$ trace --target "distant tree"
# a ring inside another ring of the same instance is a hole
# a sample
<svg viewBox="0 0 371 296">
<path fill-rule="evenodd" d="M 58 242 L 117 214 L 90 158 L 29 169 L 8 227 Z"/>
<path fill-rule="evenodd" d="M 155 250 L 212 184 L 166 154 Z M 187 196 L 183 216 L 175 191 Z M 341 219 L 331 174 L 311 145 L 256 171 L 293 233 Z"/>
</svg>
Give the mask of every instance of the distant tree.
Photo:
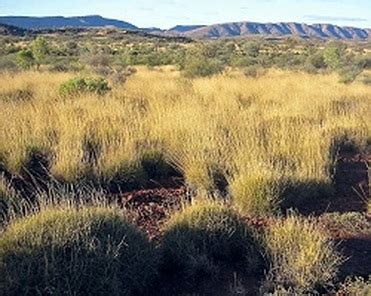
<svg viewBox="0 0 371 296">
<path fill-rule="evenodd" d="M 218 60 L 214 58 L 215 59 L 206 58 L 203 56 L 196 56 L 194 57 L 188 57 L 185 64 L 183 69 L 184 71 L 184 75 L 187 77 L 204 77 L 209 76 L 223 72 L 224 68 L 224 65 Z"/>
<path fill-rule="evenodd" d="M 49 47 L 47 41 L 42 37 L 38 37 L 31 43 L 32 51 L 35 61 L 35 63 L 38 69 L 39 69 L 40 65 L 44 63 L 45 61 L 46 55 L 47 55 L 49 51 Z"/>
<path fill-rule="evenodd" d="M 343 60 L 343 58 L 345 54 L 346 47 L 344 45 L 336 44 L 329 44 L 324 51 L 323 57 L 326 64 L 329 68 L 334 69 L 332 70 L 338 69 L 342 66 Z"/>
<path fill-rule="evenodd" d="M 31 50 L 21 50 L 21 51 L 17 53 L 16 59 L 16 63 L 18 67 L 24 70 L 27 70 L 31 68 L 35 63 L 35 59 L 33 54 Z"/>
<path fill-rule="evenodd" d="M 306 63 L 311 66 L 315 69 L 321 69 L 326 68 L 327 65 L 325 61 L 323 53 L 319 51 L 316 51 L 307 56 Z"/>
<path fill-rule="evenodd" d="M 234 53 L 235 49 L 235 44 L 231 42 L 227 42 L 223 40 L 219 41 L 215 41 L 202 44 L 201 46 L 196 49 L 197 53 L 208 59 L 215 59 L 226 65 L 231 61 L 233 53 Z"/>
<path fill-rule="evenodd" d="M 339 81 L 343 83 L 350 83 L 354 81 L 362 72 L 367 66 L 367 60 L 361 60 L 359 53 L 358 56 L 353 51 L 349 52 L 346 51 L 347 48 L 345 44 L 332 43 L 325 49 L 324 54 L 324 59 L 326 64 L 330 69 L 335 70 L 338 74 L 340 79 Z"/>
<path fill-rule="evenodd" d="M 261 47 L 259 43 L 257 42 L 252 41 L 247 43 L 246 43 L 243 48 L 244 52 L 249 56 L 255 58 L 259 56 L 260 51 Z"/>
</svg>

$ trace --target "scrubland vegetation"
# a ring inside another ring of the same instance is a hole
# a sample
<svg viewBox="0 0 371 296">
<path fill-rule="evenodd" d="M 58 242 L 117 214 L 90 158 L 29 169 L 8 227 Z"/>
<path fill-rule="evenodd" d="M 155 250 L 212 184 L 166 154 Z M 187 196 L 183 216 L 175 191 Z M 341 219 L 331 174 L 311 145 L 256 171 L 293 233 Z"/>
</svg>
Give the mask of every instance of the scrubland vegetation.
<svg viewBox="0 0 371 296">
<path fill-rule="evenodd" d="M 75 75 L 67 73 L 58 74 L 30 72 L 2 75 L 1 126 L 1 151 L 6 169 L 18 175 L 35 153 L 41 153 L 47 161 L 47 168 L 54 177 L 64 182 L 93 181 L 107 186 L 110 182 L 122 183 L 122 190 L 127 186 L 140 186 L 147 178 L 143 162 L 164 162 L 161 174 L 166 174 L 166 164 L 173 166 L 183 174 L 187 184 L 198 191 L 225 194 L 231 197 L 239 208 L 247 213 L 263 214 L 273 212 L 281 203 L 285 205 L 298 202 L 300 198 L 315 198 L 325 194 L 331 194 L 332 177 L 337 151 L 342 145 L 351 145 L 355 148 L 366 147 L 370 138 L 370 109 L 368 87 L 360 83 L 350 86 L 338 84 L 336 75 L 315 75 L 274 70 L 259 78 L 247 78 L 239 72 L 232 72 L 226 75 L 188 80 L 171 70 L 153 71 L 142 69 L 122 86 L 116 88 L 106 95 L 88 92 L 65 96 L 65 87 L 61 94 L 58 87 Z"/>
<path fill-rule="evenodd" d="M 231 40 L 205 43 L 199 42 L 131 39 L 120 40 L 107 32 L 95 45 L 82 35 L 76 43 L 67 36 L 40 37 L 34 40 L 14 38 L 1 47 L 0 72 L 0 202 L 1 217 L 0 258 L 0 287 L 8 295 L 147 295 L 153 295 L 153 287 L 162 286 L 155 292 L 164 295 L 184 295 L 197 292 L 200 285 L 211 280 L 213 285 L 221 279 L 235 275 L 233 285 L 225 284 L 220 295 L 310 295 L 314 293 L 356 293 L 370 290 L 367 279 L 355 278 L 340 284 L 339 271 L 346 258 L 325 228 L 329 225 L 352 229 L 366 237 L 371 234 L 367 214 L 326 214 L 319 218 L 301 216 L 298 209 L 327 199 L 336 200 L 335 177 L 340 154 L 368 151 L 371 143 L 371 91 L 369 83 L 370 63 L 368 45 L 312 44 L 291 40 L 280 42 Z M 154 186 L 163 186 L 174 178 L 180 179 L 187 192 L 181 207 L 168 213 L 169 217 L 161 226 L 160 235 L 150 242 L 130 219 L 131 214 L 115 201 L 122 193 Z M 254 290 L 245 289 L 245 279 L 254 278 Z M 369 206 L 367 190 L 361 192 L 365 209 Z M 255 226 L 250 219 L 263 219 L 262 225 Z"/>
</svg>

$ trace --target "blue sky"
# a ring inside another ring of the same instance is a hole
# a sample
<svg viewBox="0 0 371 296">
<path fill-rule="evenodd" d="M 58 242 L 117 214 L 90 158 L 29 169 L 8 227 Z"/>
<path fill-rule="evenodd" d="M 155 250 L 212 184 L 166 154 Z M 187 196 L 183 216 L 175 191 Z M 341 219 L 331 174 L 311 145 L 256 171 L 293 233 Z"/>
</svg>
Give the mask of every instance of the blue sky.
<svg viewBox="0 0 371 296">
<path fill-rule="evenodd" d="M 141 27 L 153 27 L 168 28 L 178 24 L 210 24 L 237 21 L 248 21 L 269 22 L 290 21 L 312 23 L 329 23 L 354 26 L 365 28 L 371 28 L 371 0 L 355 0 L 351 1 L 339 0 L 280 0 L 259 0 L 254 1 L 242 0 L 126 0 L 107 0 L 103 1 L 91 0 L 65 0 L 61 1 L 45 0 L 0 0 L 0 15 L 56 16 L 54 15 L 75 16 L 97 14 L 107 17 L 115 18 L 127 21 Z"/>
</svg>

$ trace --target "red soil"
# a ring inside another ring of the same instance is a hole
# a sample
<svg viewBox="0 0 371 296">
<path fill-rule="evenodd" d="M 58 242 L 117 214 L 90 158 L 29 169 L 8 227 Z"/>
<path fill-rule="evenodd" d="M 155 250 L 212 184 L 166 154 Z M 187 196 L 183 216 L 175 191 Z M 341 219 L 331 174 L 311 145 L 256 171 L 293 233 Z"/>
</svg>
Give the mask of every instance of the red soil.
<svg viewBox="0 0 371 296">
<path fill-rule="evenodd" d="M 190 199 L 187 197 L 186 188 L 184 187 L 177 188 L 165 188 L 144 190 L 140 190 L 126 193 L 120 198 L 123 205 L 127 210 L 134 222 L 144 231 L 145 231 L 150 239 L 154 239 L 161 234 L 161 229 L 164 223 L 173 211 L 180 209 L 183 203 Z"/>
</svg>

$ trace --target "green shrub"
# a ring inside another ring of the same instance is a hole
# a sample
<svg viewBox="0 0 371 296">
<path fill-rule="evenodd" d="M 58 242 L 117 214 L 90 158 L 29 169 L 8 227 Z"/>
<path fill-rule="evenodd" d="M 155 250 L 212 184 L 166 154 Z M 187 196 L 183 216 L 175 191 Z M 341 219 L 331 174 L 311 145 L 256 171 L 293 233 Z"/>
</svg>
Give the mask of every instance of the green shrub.
<svg viewBox="0 0 371 296">
<path fill-rule="evenodd" d="M 281 51 L 280 53 L 276 53 L 276 54 L 273 60 L 274 60 L 275 66 L 276 64 L 279 68 L 286 69 L 295 69 L 300 68 L 299 66 L 304 64 L 305 62 L 305 57 L 306 56 L 288 52 L 283 53 Z"/>
<path fill-rule="evenodd" d="M 96 93 L 100 95 L 104 94 L 110 90 L 109 86 L 107 81 L 101 78 L 97 79 L 85 79 L 86 86 L 86 90 L 89 92 Z"/>
<path fill-rule="evenodd" d="M 315 52 L 307 57 L 306 63 L 311 66 L 315 69 L 321 69 L 326 68 L 326 63 L 322 52 Z"/>
<path fill-rule="evenodd" d="M 332 281 L 336 275 L 339 266 L 342 260 L 340 256 L 335 250 L 334 244 L 320 226 L 310 221 L 292 214 L 291 214 L 284 220 L 278 221 L 270 226 L 265 236 L 265 240 L 267 252 L 271 267 L 270 275 L 267 280 L 272 282 L 275 287 L 293 288 L 297 294 L 302 295 L 331 284 Z"/>
<path fill-rule="evenodd" d="M 96 79 L 90 78 L 72 78 L 60 86 L 59 93 L 63 96 L 67 96 L 76 95 L 84 93 L 95 93 L 99 95 L 102 95 L 109 91 L 110 89 L 107 81 L 101 78 Z"/>
<path fill-rule="evenodd" d="M 1 56 L 0 54 L 0 72 L 5 71 L 13 71 L 17 70 L 17 65 L 15 61 L 15 55 L 13 54 L 8 54 L 10 55 L 5 55 Z"/>
<path fill-rule="evenodd" d="M 84 78 L 75 78 L 68 80 L 69 81 L 63 83 L 60 87 L 59 91 L 61 95 L 65 96 L 70 95 L 75 95 L 86 91 L 86 82 Z"/>
<path fill-rule="evenodd" d="M 34 40 L 31 42 L 32 52 L 37 68 L 39 68 L 41 64 L 43 64 L 47 55 L 49 52 L 49 46 L 45 38 L 39 36 Z"/>
<path fill-rule="evenodd" d="M 161 253 L 161 261 L 163 269 L 179 276 L 186 282 L 201 280 L 205 276 L 217 276 L 222 266 L 232 268 L 243 266 L 244 272 L 248 273 L 253 272 L 258 272 L 262 267 L 261 257 L 251 231 L 238 214 L 231 209 L 218 203 L 209 201 L 198 201 L 173 216 L 166 226 L 162 242 Z"/>
<path fill-rule="evenodd" d="M 150 245 L 144 235 L 128 223 L 116 209 L 100 207 L 82 207 L 78 209 L 71 207 L 49 207 L 34 215 L 14 221 L 0 237 L 0 271 L 2 275 L 0 282 L 3 292 L 7 295 L 142 295 L 155 275 L 155 262 Z"/>
<path fill-rule="evenodd" d="M 254 57 L 254 58 L 258 57 L 261 49 L 261 45 L 259 42 L 253 41 L 249 41 L 243 45 L 243 49 L 244 53 L 246 53 L 247 56 Z"/>
<path fill-rule="evenodd" d="M 308 55 L 303 63 L 301 67 L 298 67 L 302 70 L 308 73 L 312 74 L 316 74 L 322 71 L 323 72 L 327 68 L 327 64 L 326 64 L 324 59 L 323 52 L 319 51 L 309 51 Z"/>
<path fill-rule="evenodd" d="M 362 73 L 362 69 L 359 67 L 352 65 L 348 66 L 346 66 L 339 70 L 339 75 L 340 77 L 339 82 L 344 83 L 346 84 L 351 83 L 356 79 L 358 75 Z"/>
<path fill-rule="evenodd" d="M 345 45 L 332 42 L 325 49 L 323 54 L 324 60 L 324 61 L 329 68 L 333 70 L 336 69 L 340 68 L 344 63 L 344 58 L 346 47 Z"/>
<path fill-rule="evenodd" d="M 221 62 L 214 58 L 200 57 L 193 57 L 187 59 L 183 69 L 184 73 L 185 76 L 190 78 L 195 77 L 205 77 L 214 75 L 223 72 L 224 68 L 223 64 Z"/>
<path fill-rule="evenodd" d="M 35 63 L 35 59 L 33 54 L 31 50 L 21 50 L 21 51 L 17 53 L 16 59 L 16 63 L 19 68 L 23 70 L 29 70 Z"/>
<path fill-rule="evenodd" d="M 258 65 L 258 61 L 257 58 L 252 57 L 248 56 L 235 56 L 233 60 L 231 62 L 231 66 L 241 68 L 245 67 L 249 67 L 253 66 Z"/>
</svg>

